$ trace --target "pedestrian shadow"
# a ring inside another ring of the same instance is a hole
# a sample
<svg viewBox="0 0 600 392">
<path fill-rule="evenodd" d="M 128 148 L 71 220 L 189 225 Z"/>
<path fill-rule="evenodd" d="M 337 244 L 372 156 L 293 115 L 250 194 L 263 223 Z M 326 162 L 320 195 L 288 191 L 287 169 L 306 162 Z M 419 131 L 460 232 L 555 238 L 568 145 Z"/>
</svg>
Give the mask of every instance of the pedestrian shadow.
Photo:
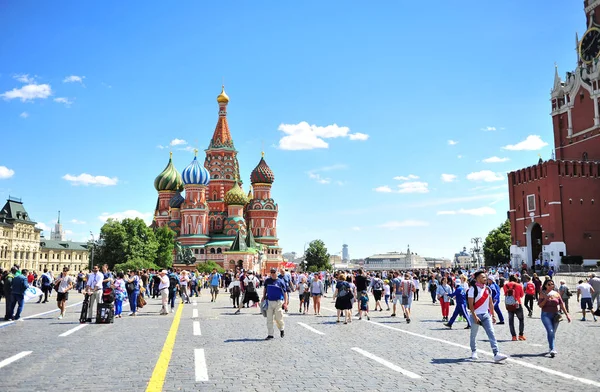
<svg viewBox="0 0 600 392">
<path fill-rule="evenodd" d="M 228 343 L 245 342 L 254 342 L 265 341 L 265 339 L 249 338 L 245 338 L 241 339 L 228 339 L 224 341 L 224 343 Z"/>
<path fill-rule="evenodd" d="M 466 363 L 472 362 L 470 359 L 466 358 L 433 358 L 431 361 L 432 364 L 445 364 Z"/>
<path fill-rule="evenodd" d="M 497 339 L 496 341 L 500 343 L 505 342 L 511 342 L 511 340 L 507 339 Z M 485 339 L 484 339 L 481 341 L 489 343 L 489 340 Z"/>
<path fill-rule="evenodd" d="M 546 356 L 547 353 L 545 352 L 541 352 L 543 353 L 534 353 L 516 354 L 511 354 L 510 357 L 526 358 L 529 357 L 542 357 Z"/>
</svg>

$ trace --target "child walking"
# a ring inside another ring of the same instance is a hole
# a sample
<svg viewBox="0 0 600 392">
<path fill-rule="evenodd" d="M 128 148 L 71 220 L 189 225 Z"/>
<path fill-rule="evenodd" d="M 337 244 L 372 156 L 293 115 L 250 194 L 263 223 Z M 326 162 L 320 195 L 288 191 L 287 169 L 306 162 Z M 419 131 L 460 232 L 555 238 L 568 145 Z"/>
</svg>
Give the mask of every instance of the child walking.
<svg viewBox="0 0 600 392">
<path fill-rule="evenodd" d="M 363 290 L 359 299 L 360 303 L 359 318 L 360 321 L 362 318 L 363 312 L 366 316 L 367 320 L 370 320 L 369 313 L 368 314 L 369 308 L 369 298 L 366 290 Z"/>
</svg>

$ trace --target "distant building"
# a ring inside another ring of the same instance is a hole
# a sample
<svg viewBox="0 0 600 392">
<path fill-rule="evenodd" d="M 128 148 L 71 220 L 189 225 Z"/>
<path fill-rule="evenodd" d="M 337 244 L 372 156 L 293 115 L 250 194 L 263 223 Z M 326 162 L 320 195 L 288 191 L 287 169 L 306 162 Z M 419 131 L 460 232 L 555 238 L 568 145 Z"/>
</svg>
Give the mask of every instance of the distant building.
<svg viewBox="0 0 600 392">
<path fill-rule="evenodd" d="M 292 262 L 297 258 L 297 253 L 295 252 L 287 252 L 282 255 L 284 259 L 284 260 Z"/>
<path fill-rule="evenodd" d="M 427 260 L 421 256 L 411 252 L 409 247 L 405 253 L 393 252 L 382 254 L 377 254 L 366 258 L 363 267 L 367 270 L 398 270 L 428 268 Z"/>
<path fill-rule="evenodd" d="M 56 272 L 61 272 L 64 267 L 68 267 L 71 274 L 89 269 L 89 258 L 90 252 L 89 243 L 85 242 L 61 241 L 46 239 L 43 236 L 40 240 L 40 246 L 39 255 L 34 269 L 39 272 L 46 268 L 51 271 Z"/>
<path fill-rule="evenodd" d="M 429 268 L 451 268 L 452 266 L 452 260 L 451 260 L 447 258 L 426 258 L 427 264 Z"/>
<path fill-rule="evenodd" d="M 329 260 L 330 264 L 333 266 L 335 265 L 336 267 L 342 264 L 342 258 L 338 255 L 330 255 Z"/>
<path fill-rule="evenodd" d="M 60 210 L 58 213 L 58 219 L 56 224 L 54 230 L 51 231 L 50 239 L 52 240 L 59 241 L 64 241 L 65 239 L 65 234 L 61 223 L 60 222 Z"/>
<path fill-rule="evenodd" d="M 347 244 L 343 244 L 342 255 L 342 259 L 344 262 L 348 262 L 350 260 L 348 246 Z"/>
<path fill-rule="evenodd" d="M 0 212 L 0 267 L 7 269 L 17 264 L 22 268 L 35 269 L 39 248 L 39 242 L 41 230 L 35 227 L 36 222 L 32 221 L 24 207 L 21 199 L 8 196 L 8 200 Z"/>
<path fill-rule="evenodd" d="M 472 255 L 471 255 L 466 251 L 466 247 L 463 247 L 463 250 L 458 253 L 457 252 L 454 256 L 454 263 L 459 266 L 467 266 L 471 264 L 472 262 Z"/>
</svg>

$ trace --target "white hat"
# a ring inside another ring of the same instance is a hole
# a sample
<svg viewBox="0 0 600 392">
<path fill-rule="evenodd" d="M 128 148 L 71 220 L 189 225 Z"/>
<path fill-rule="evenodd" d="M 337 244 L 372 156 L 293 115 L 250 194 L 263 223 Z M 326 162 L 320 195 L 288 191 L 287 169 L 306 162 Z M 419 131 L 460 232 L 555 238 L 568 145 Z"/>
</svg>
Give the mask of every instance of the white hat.
<svg viewBox="0 0 600 392">
<path fill-rule="evenodd" d="M 495 283 L 495 276 L 491 275 L 490 276 L 489 274 L 488 279 L 494 281 Z"/>
</svg>

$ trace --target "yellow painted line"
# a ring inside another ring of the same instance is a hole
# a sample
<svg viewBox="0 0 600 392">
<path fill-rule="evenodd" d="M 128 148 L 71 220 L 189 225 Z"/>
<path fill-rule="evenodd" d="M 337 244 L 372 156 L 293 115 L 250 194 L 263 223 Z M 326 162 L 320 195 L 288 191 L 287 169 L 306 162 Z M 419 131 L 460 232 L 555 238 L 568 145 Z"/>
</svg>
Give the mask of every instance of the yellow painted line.
<svg viewBox="0 0 600 392">
<path fill-rule="evenodd" d="M 146 392 L 160 392 L 163 390 L 163 386 L 172 354 L 175 341 L 179 326 L 183 308 L 183 304 L 180 304 L 175 314 L 172 324 L 165 342 L 152 374 L 152 375 L 147 387 Z"/>
</svg>

